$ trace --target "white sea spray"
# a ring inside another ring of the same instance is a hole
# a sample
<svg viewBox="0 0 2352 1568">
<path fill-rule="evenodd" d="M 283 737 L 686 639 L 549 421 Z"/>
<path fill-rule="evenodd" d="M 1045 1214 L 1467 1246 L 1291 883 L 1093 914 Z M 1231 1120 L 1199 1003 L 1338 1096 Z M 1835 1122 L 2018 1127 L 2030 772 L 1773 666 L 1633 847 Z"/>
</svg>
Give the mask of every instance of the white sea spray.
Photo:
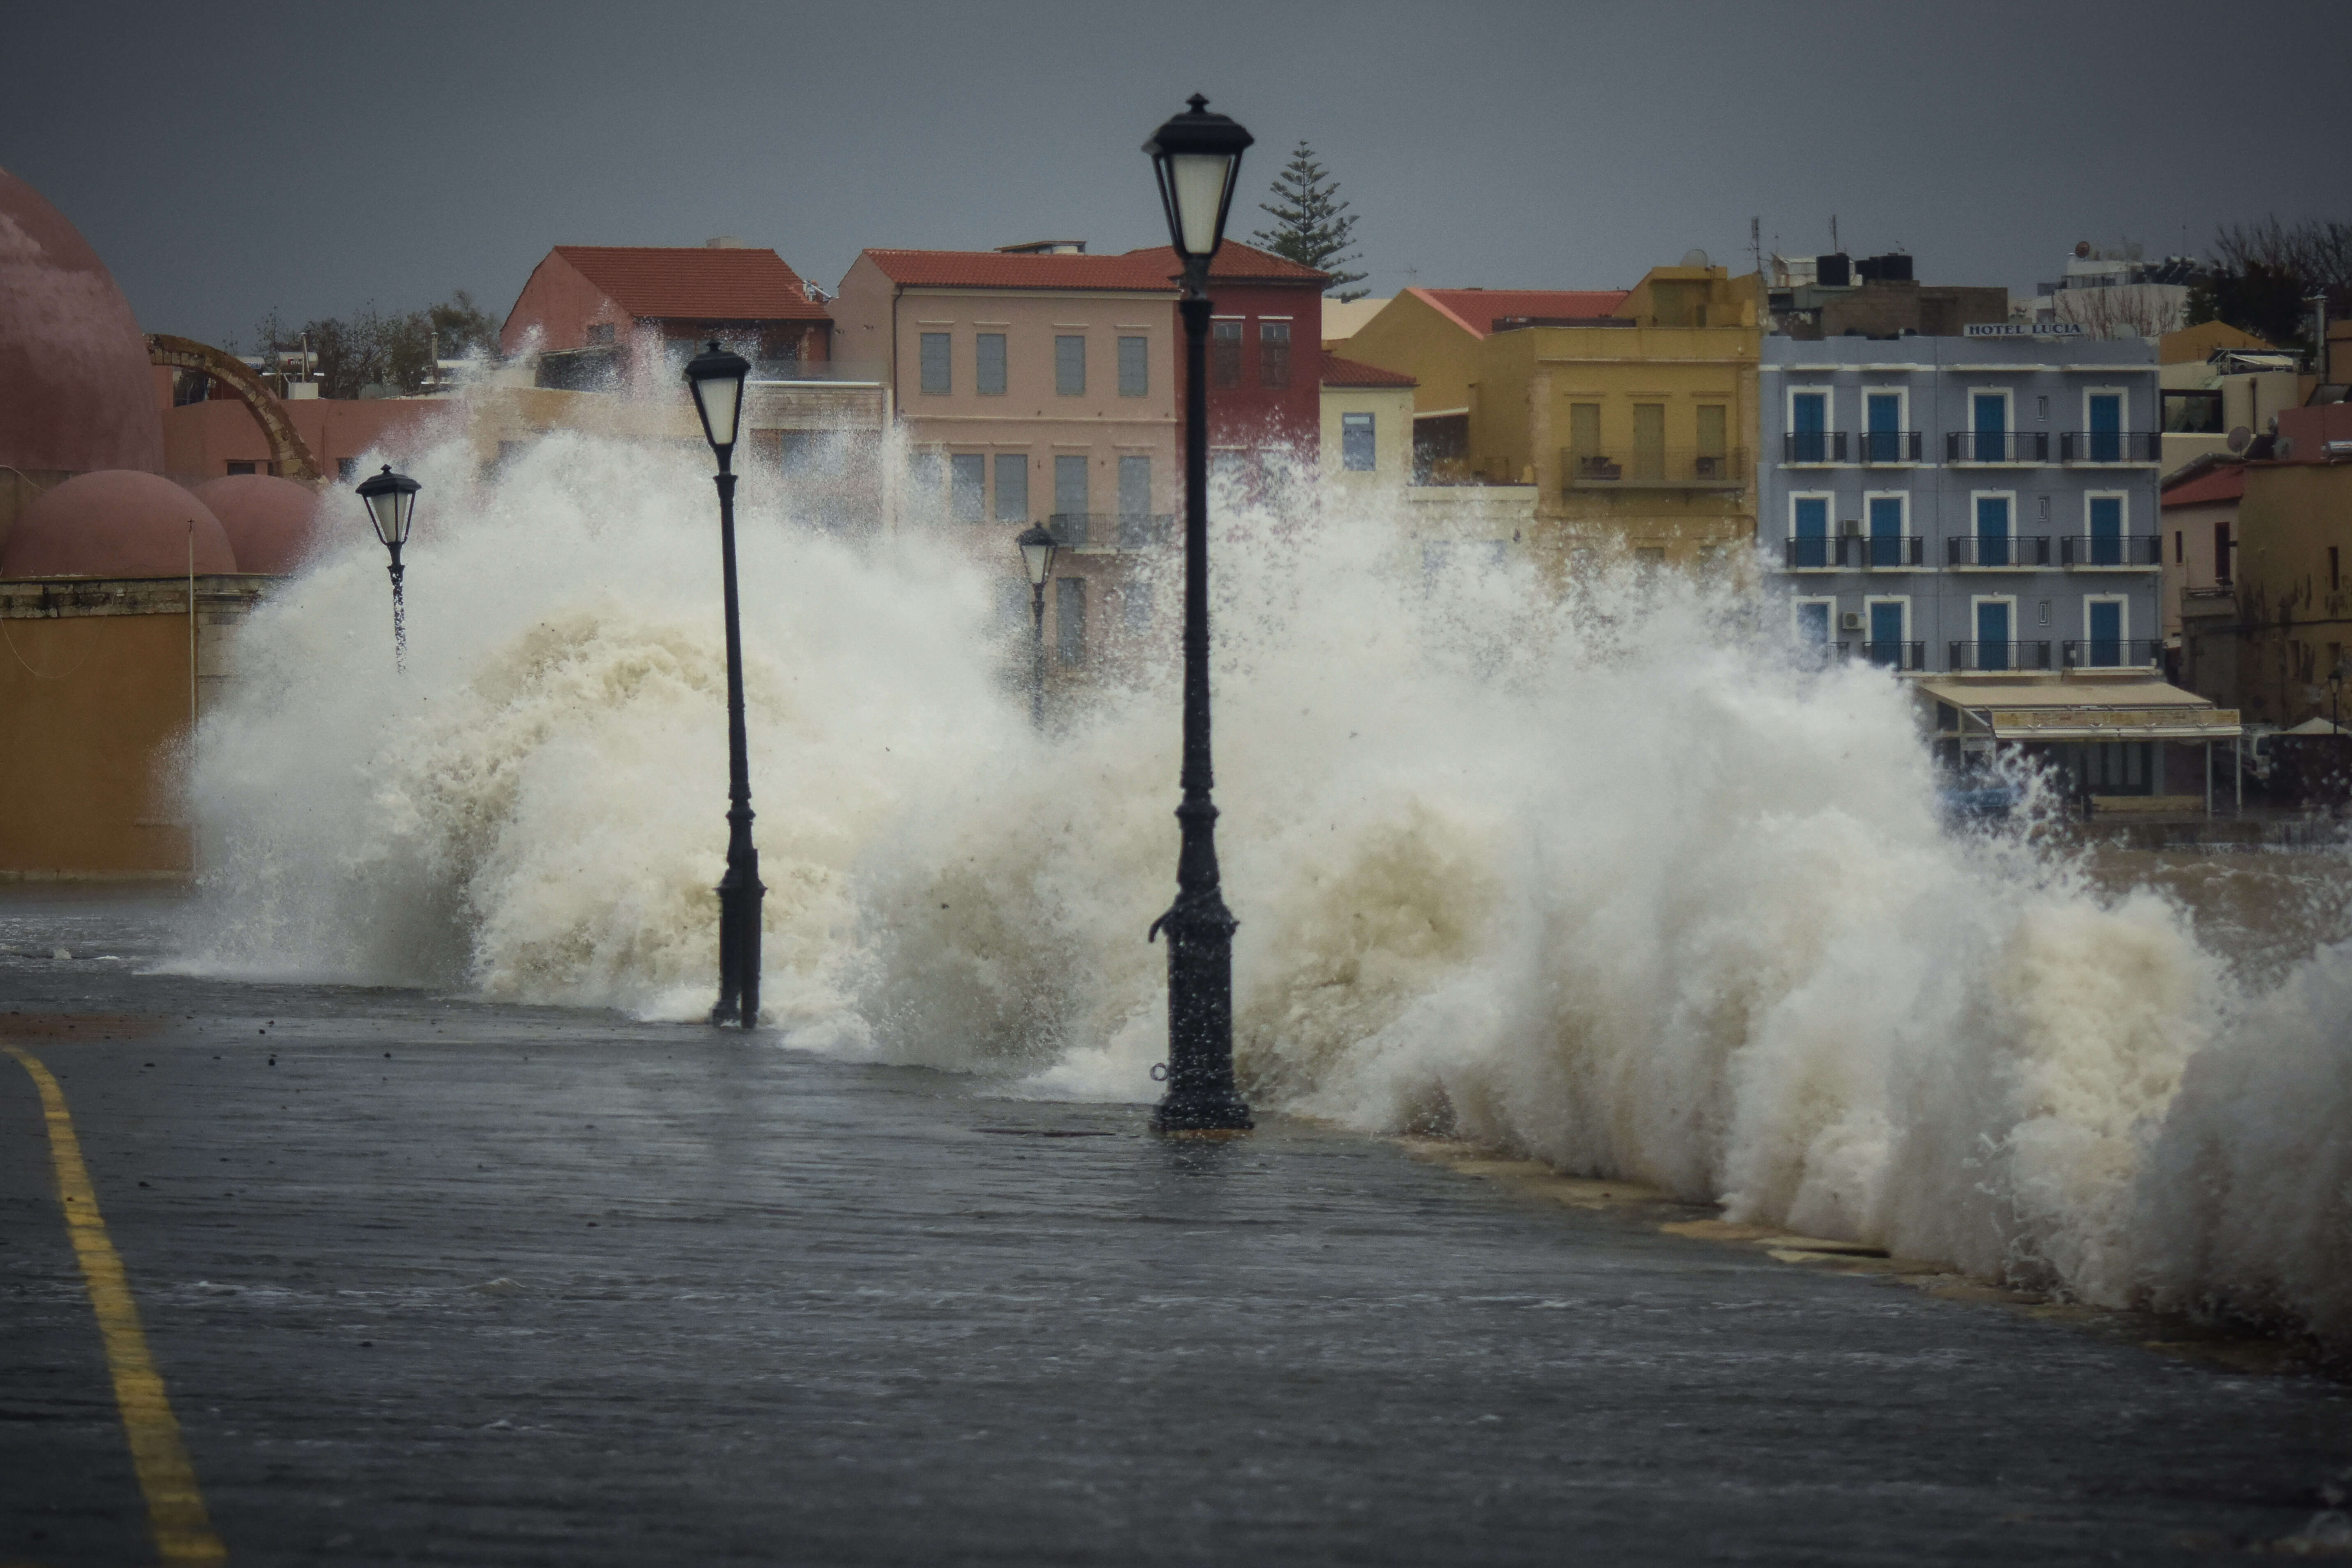
<svg viewBox="0 0 2352 1568">
<path fill-rule="evenodd" d="M 1324 494 L 1280 513 L 1230 505 L 1217 528 L 1217 755 L 1223 868 L 1236 914 L 1236 1045 L 1255 1100 L 1373 1131 L 1431 1129 L 1726 1205 L 1732 1216 L 1864 1241 L 2102 1301 L 2237 1312 L 2352 1338 L 2352 950 L 2326 950 L 2251 990 L 2165 896 L 2104 896 L 2030 835 L 1958 836 L 1937 819 L 1930 760 L 1898 682 L 1868 668 L 1800 668 L 1745 627 L 1736 596 L 1627 572 L 1555 595 L 1528 568 L 1423 549 L 1391 510 Z M 240 632 L 236 689 L 205 721 L 191 790 L 205 870 L 181 964 L 205 972 L 470 988 L 489 996 L 694 1018 L 710 1001 L 726 773 L 714 510 L 697 458 L 556 437 L 480 483 L 455 448 L 416 465 L 428 489 L 409 563 L 409 670 L 393 672 L 383 559 L 353 511 L 336 542 Z M 744 482 L 742 576 L 754 804 L 766 885 L 766 1012 L 793 1046 L 993 1076 L 1006 1093 L 1143 1101 L 1163 1045 L 1164 951 L 1141 940 L 1172 892 L 1177 737 L 1171 579 L 1150 631 L 1108 659 L 1127 668 L 1039 738 L 1000 674 L 1010 632 L 968 535 L 827 536 L 754 476 Z"/>
</svg>

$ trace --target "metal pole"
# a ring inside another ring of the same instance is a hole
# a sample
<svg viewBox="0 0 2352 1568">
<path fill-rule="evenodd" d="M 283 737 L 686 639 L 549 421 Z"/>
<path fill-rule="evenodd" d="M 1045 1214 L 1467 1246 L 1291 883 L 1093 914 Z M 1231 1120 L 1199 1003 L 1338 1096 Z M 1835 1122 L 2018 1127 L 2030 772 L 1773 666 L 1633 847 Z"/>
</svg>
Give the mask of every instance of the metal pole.
<svg viewBox="0 0 2352 1568">
<path fill-rule="evenodd" d="M 1213 829 L 1218 814 L 1212 802 L 1211 722 L 1208 608 L 1206 341 L 1213 306 L 1205 292 L 1206 263 L 1188 265 L 1179 307 L 1186 334 L 1187 402 L 1185 468 L 1186 478 L 1182 800 L 1176 813 L 1181 830 L 1177 899 L 1150 929 L 1153 936 L 1165 926 L 1169 941 L 1169 1054 L 1166 1095 L 1154 1110 L 1153 1129 L 1165 1132 L 1240 1131 L 1255 1124 L 1234 1085 L 1232 1049 L 1231 943 L 1237 923 L 1222 899 Z"/>
<path fill-rule="evenodd" d="M 721 448 L 716 481 L 719 497 L 728 685 L 730 797 L 727 869 L 717 889 L 720 900 L 720 994 L 709 1018 L 716 1026 L 734 1016 L 745 1029 L 755 1026 L 758 1018 L 761 936 L 761 910 L 765 889 L 759 879 L 756 849 L 752 842 L 741 661 L 733 503 L 736 478 L 731 471 L 731 448 Z"/>
<path fill-rule="evenodd" d="M 404 673 L 404 610 L 403 595 L 404 567 L 400 558 L 400 545 L 394 544 L 389 547 L 391 558 L 389 570 L 392 587 L 396 673 Z"/>
<path fill-rule="evenodd" d="M 1042 731 L 1045 724 L 1045 686 L 1046 672 L 1046 658 L 1043 630 L 1045 609 L 1045 583 L 1033 583 L 1033 678 L 1031 698 L 1033 727 Z"/>
</svg>

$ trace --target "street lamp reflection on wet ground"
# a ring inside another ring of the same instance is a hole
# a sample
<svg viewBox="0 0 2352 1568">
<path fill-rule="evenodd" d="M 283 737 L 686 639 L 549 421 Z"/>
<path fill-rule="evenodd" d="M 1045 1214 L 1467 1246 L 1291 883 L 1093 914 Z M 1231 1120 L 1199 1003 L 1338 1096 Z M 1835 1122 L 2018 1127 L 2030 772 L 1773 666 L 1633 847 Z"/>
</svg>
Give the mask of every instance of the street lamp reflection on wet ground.
<svg viewBox="0 0 2352 1568">
<path fill-rule="evenodd" d="M 387 463 L 379 474 L 363 480 L 356 489 L 369 510 L 373 528 L 390 555 L 396 671 L 404 671 L 404 610 L 403 597 L 404 565 L 400 554 L 409 536 L 419 482 L 395 472 Z"/>
<path fill-rule="evenodd" d="M 1151 1125 L 1161 1132 L 1217 1134 L 1247 1131 L 1254 1121 L 1234 1081 L 1230 950 L 1236 922 L 1223 900 L 1215 850 L 1211 752 L 1206 505 L 1207 472 L 1206 339 L 1213 306 L 1206 290 L 1210 263 L 1220 247 L 1243 153 L 1254 138 L 1227 116 L 1207 112 L 1205 97 L 1195 94 L 1187 111 L 1166 121 L 1143 149 L 1151 159 L 1174 249 L 1183 268 L 1179 308 L 1186 336 L 1185 520 L 1181 801 L 1177 812 L 1181 832 L 1176 901 L 1151 927 L 1153 936 L 1164 927 L 1169 936 L 1169 1051 L 1166 1094 L 1155 1110 Z"/>
<path fill-rule="evenodd" d="M 730 762 L 730 833 L 726 871 L 718 889 L 720 903 L 720 987 L 709 1021 L 715 1026 L 734 1019 L 745 1029 L 755 1026 L 759 1016 L 761 903 L 765 889 L 759 879 L 757 853 L 752 841 L 743 689 L 733 503 L 736 478 L 730 468 L 750 362 L 722 349 L 715 339 L 685 369 L 704 432 L 718 461 L 727 668 Z"/>
<path fill-rule="evenodd" d="M 1046 661 L 1044 636 L 1045 590 L 1058 546 L 1049 529 L 1034 524 L 1015 539 L 1032 590 L 1033 630 L 1031 702 L 1033 727 L 1043 730 Z"/>
</svg>

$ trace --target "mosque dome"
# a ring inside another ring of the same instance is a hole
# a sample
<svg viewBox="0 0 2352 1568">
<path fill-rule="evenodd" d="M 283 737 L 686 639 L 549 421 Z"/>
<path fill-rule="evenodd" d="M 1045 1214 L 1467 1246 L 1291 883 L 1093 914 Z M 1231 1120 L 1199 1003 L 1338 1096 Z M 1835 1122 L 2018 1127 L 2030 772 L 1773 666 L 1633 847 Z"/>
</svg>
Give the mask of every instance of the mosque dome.
<svg viewBox="0 0 2352 1568">
<path fill-rule="evenodd" d="M 192 494 L 218 520 L 235 553 L 239 572 L 288 576 L 298 570 L 316 540 L 320 495 L 314 489 L 287 478 L 254 474 L 215 478 L 194 487 Z"/>
<path fill-rule="evenodd" d="M 0 464 L 35 472 L 134 468 L 159 472 L 163 463 L 162 423 L 149 354 L 136 318 L 108 269 L 76 228 L 26 183 L 0 169 Z"/>
<path fill-rule="evenodd" d="M 117 469 L 79 474 L 42 494 L 18 514 L 0 548 L 0 579 L 65 577 L 139 578 L 179 577 L 192 569 L 198 574 L 236 574 L 238 559 L 220 521 L 203 501 L 173 482 L 151 473 Z"/>
</svg>

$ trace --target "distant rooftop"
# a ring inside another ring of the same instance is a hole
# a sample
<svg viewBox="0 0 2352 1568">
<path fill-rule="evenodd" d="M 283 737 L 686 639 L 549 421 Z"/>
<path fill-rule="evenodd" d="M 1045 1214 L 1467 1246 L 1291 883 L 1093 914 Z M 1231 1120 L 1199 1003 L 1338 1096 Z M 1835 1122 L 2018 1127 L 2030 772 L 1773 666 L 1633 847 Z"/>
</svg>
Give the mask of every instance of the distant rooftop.
<svg viewBox="0 0 2352 1568">
<path fill-rule="evenodd" d="M 635 318 L 708 321 L 829 320 L 824 309 L 810 300 L 803 282 L 772 248 L 709 245 L 687 247 L 559 246 L 553 251 L 624 310 Z"/>
<path fill-rule="evenodd" d="M 1408 290 L 1480 338 L 1491 335 L 1499 318 L 1534 318 L 1551 325 L 1611 317 L 1630 296 L 1630 290 L 1553 290 L 1415 288 Z"/>
</svg>

